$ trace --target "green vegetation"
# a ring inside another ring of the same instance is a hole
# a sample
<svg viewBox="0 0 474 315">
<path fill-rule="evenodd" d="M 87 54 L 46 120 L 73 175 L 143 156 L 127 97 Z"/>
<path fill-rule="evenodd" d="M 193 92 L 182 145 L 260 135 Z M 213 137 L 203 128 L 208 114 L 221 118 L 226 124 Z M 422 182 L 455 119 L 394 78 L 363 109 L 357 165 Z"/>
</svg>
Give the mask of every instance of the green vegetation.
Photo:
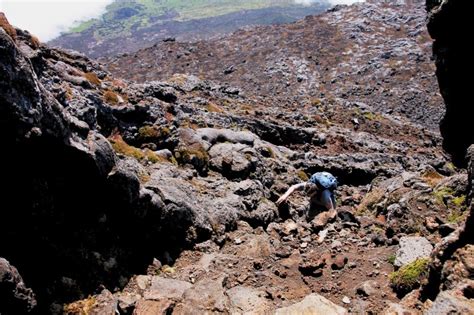
<svg viewBox="0 0 474 315">
<path fill-rule="evenodd" d="M 413 262 L 402 267 L 397 271 L 391 273 L 389 277 L 391 284 L 396 290 L 403 291 L 410 291 L 420 285 L 423 280 L 428 276 L 429 266 L 430 260 L 427 258 L 419 258 Z"/>
<path fill-rule="evenodd" d="M 442 205 L 442 204 L 446 204 L 445 201 L 446 198 L 453 195 L 454 193 L 454 192 L 451 188 L 447 187 L 443 187 L 434 191 L 433 193 L 435 197 L 437 202 Z"/>
<path fill-rule="evenodd" d="M 451 211 L 447 217 L 447 221 L 450 223 L 458 223 L 462 221 L 465 217 L 467 213 L 466 212 L 466 195 L 459 195 L 461 196 L 454 197 L 451 201 L 451 206 L 452 204 Z"/>
<path fill-rule="evenodd" d="M 464 217 L 464 213 L 463 211 L 459 209 L 456 209 L 452 211 L 451 212 L 447 217 L 447 222 L 455 224 L 458 223 L 462 221 Z"/>
<path fill-rule="evenodd" d="M 72 27 L 69 31 L 72 33 L 78 33 L 86 30 L 94 26 L 99 21 L 96 19 L 92 19 L 81 23 L 76 26 Z"/>
<path fill-rule="evenodd" d="M 387 261 L 391 264 L 394 265 L 396 257 L 396 256 L 397 255 L 393 254 L 387 257 Z"/>
<path fill-rule="evenodd" d="M 69 33 L 77 33 L 92 30 L 94 31 L 94 35 L 97 39 L 114 38 L 124 34 L 129 34 L 132 29 L 139 29 L 168 20 L 186 21 L 217 16 L 244 10 L 260 9 L 278 6 L 282 7 L 295 5 L 293 0 L 241 0 L 237 1 L 233 0 L 163 0 L 159 1 L 151 0 L 124 0 L 122 1 L 116 1 L 106 7 L 106 12 L 100 18 L 88 20 L 78 24 L 68 30 Z"/>
<path fill-rule="evenodd" d="M 367 112 L 362 115 L 368 120 L 373 121 L 378 120 L 376 121 L 381 120 L 382 116 L 378 114 L 371 112 Z"/>
<path fill-rule="evenodd" d="M 466 200 L 466 196 L 464 195 L 459 195 L 461 196 L 454 197 L 451 202 L 456 207 L 463 207 L 465 204 Z"/>
</svg>

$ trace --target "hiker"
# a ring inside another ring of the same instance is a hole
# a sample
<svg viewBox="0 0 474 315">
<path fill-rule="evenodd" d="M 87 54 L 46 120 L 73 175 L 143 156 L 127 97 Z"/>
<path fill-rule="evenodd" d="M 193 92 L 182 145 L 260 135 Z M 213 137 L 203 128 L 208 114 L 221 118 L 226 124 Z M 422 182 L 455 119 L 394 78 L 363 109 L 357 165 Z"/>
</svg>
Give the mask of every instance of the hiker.
<svg viewBox="0 0 474 315">
<path fill-rule="evenodd" d="M 335 209 L 336 205 L 334 191 L 337 187 L 338 183 L 336 178 L 331 174 L 327 172 L 318 172 L 313 174 L 307 182 L 296 184 L 290 187 L 287 192 L 280 197 L 276 202 L 277 205 L 279 205 L 287 200 L 287 199 L 294 191 L 299 190 L 304 190 L 306 194 L 310 197 L 310 212 L 314 212 L 316 207 L 323 207 L 327 210 Z"/>
</svg>

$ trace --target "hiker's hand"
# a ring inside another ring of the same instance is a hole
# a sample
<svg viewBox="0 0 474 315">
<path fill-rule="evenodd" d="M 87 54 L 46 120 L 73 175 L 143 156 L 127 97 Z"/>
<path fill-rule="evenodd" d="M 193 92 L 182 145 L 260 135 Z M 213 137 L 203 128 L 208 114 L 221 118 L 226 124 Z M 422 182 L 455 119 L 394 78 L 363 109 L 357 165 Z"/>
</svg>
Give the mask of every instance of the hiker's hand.
<svg viewBox="0 0 474 315">
<path fill-rule="evenodd" d="M 278 205 L 278 206 L 286 201 L 286 196 L 284 195 L 282 196 L 276 201 L 276 205 Z"/>
</svg>

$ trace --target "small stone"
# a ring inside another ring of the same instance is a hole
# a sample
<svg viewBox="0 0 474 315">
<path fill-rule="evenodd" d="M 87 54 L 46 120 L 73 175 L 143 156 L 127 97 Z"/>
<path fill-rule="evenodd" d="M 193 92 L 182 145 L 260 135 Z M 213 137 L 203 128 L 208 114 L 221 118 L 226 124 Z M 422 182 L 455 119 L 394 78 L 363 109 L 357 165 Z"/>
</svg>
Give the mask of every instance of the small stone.
<svg viewBox="0 0 474 315">
<path fill-rule="evenodd" d="M 346 304 L 350 304 L 351 302 L 349 298 L 350 297 L 344 296 L 342 300 L 343 303 Z"/>
<path fill-rule="evenodd" d="M 338 255 L 333 261 L 331 267 L 334 270 L 339 270 L 343 268 L 346 264 L 348 260 L 348 258 L 342 255 Z"/>
<path fill-rule="evenodd" d="M 307 242 L 304 242 L 300 244 L 300 248 L 304 248 L 302 249 L 307 248 L 308 244 Z"/>
<path fill-rule="evenodd" d="M 137 285 L 139 289 L 144 290 L 148 288 L 150 286 L 151 282 L 151 278 L 150 276 L 138 275 L 135 280 Z"/>
<path fill-rule="evenodd" d="M 236 238 L 234 241 L 235 244 L 238 245 L 243 243 L 243 242 L 240 238 Z"/>
<path fill-rule="evenodd" d="M 321 243 L 323 242 L 327 235 L 329 230 L 327 229 L 325 229 L 321 231 L 318 234 L 318 243 L 322 244 Z"/>
<path fill-rule="evenodd" d="M 426 226 L 429 231 L 435 231 L 439 226 L 439 225 L 434 217 L 427 217 L 425 220 Z"/>
<path fill-rule="evenodd" d="M 371 280 L 369 280 L 360 284 L 356 289 L 356 293 L 362 296 L 366 296 L 367 297 L 376 294 L 378 286 L 378 285 L 375 281 Z"/>
<path fill-rule="evenodd" d="M 283 227 L 281 231 L 284 235 L 289 235 L 296 232 L 297 231 L 298 225 L 292 220 L 287 220 L 283 225 Z"/>
<path fill-rule="evenodd" d="M 290 256 L 292 252 L 290 247 L 284 246 L 279 246 L 275 251 L 275 255 L 280 258 L 286 258 Z"/>
</svg>

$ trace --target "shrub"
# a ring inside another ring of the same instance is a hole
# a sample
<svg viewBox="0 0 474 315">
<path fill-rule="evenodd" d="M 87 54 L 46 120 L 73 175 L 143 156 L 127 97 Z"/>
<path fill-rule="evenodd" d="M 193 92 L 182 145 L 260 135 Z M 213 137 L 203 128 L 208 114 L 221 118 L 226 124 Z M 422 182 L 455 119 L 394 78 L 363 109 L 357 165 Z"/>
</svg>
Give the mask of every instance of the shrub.
<svg viewBox="0 0 474 315">
<path fill-rule="evenodd" d="M 209 112 L 222 113 L 223 111 L 220 107 L 213 103 L 208 103 L 208 105 L 206 107 L 207 111 Z"/>
<path fill-rule="evenodd" d="M 361 202 L 357 208 L 356 213 L 359 215 L 367 213 L 373 210 L 374 206 L 382 200 L 384 196 L 384 190 L 383 190 L 379 188 L 376 188 L 366 194 Z"/>
<path fill-rule="evenodd" d="M 389 277 L 392 287 L 398 291 L 404 292 L 408 292 L 419 286 L 424 279 L 428 276 L 428 268 L 430 260 L 427 258 L 419 258 L 413 262 L 402 267 L 397 271 L 391 273 Z"/>
<path fill-rule="evenodd" d="M 90 295 L 87 299 L 81 300 L 64 306 L 64 314 L 90 314 L 97 302 L 95 297 L 91 297 Z"/>
<path fill-rule="evenodd" d="M 373 113 L 372 112 L 368 112 L 363 115 L 366 119 L 373 121 L 371 120 L 376 120 L 377 116 Z"/>
<path fill-rule="evenodd" d="M 95 73 L 91 72 L 87 72 L 82 75 L 88 80 L 88 81 L 94 85 L 99 86 L 101 83 L 101 81 Z"/>
<path fill-rule="evenodd" d="M 153 126 L 142 126 L 138 131 L 139 136 L 140 140 L 147 141 L 149 141 L 160 137 L 161 135 L 160 130 L 157 128 Z"/>
<path fill-rule="evenodd" d="M 318 98 L 314 99 L 311 101 L 311 102 L 313 106 L 317 107 L 321 105 L 322 103 L 322 101 Z"/>
<path fill-rule="evenodd" d="M 209 161 L 209 157 L 208 153 L 205 149 L 198 145 L 193 145 L 189 147 L 179 147 L 175 152 L 176 160 L 181 164 L 189 164 L 193 165 L 196 170 L 202 175 L 207 173 L 208 169 Z"/>
<path fill-rule="evenodd" d="M 434 170 L 431 170 L 431 169 L 422 173 L 422 177 L 424 181 L 432 187 L 435 187 L 443 178 L 443 176 Z"/>
<path fill-rule="evenodd" d="M 143 152 L 139 149 L 135 147 L 129 145 L 125 142 L 121 136 L 117 134 L 109 138 L 111 142 L 112 146 L 116 152 L 124 155 L 127 156 L 136 158 L 138 160 L 143 160 L 145 156 Z"/>
<path fill-rule="evenodd" d="M 16 40 L 17 34 L 16 30 L 15 29 L 9 22 L 5 15 L 1 12 L 0 13 L 0 27 L 2 27 L 9 36 L 14 40 Z"/>
<path fill-rule="evenodd" d="M 103 95 L 104 101 L 110 104 L 115 105 L 119 103 L 119 96 L 114 92 L 110 90 L 106 90 Z"/>
<path fill-rule="evenodd" d="M 115 151 L 120 154 L 127 156 L 132 157 L 140 161 L 147 161 L 153 163 L 164 161 L 169 161 L 164 158 L 159 156 L 154 152 L 148 149 L 146 149 L 143 151 L 138 148 L 128 145 L 123 139 L 120 135 L 117 134 L 110 137 L 109 139 Z"/>
<path fill-rule="evenodd" d="M 30 41 L 32 48 L 37 49 L 39 48 L 41 43 L 37 36 L 32 35 L 30 39 Z"/>
</svg>

